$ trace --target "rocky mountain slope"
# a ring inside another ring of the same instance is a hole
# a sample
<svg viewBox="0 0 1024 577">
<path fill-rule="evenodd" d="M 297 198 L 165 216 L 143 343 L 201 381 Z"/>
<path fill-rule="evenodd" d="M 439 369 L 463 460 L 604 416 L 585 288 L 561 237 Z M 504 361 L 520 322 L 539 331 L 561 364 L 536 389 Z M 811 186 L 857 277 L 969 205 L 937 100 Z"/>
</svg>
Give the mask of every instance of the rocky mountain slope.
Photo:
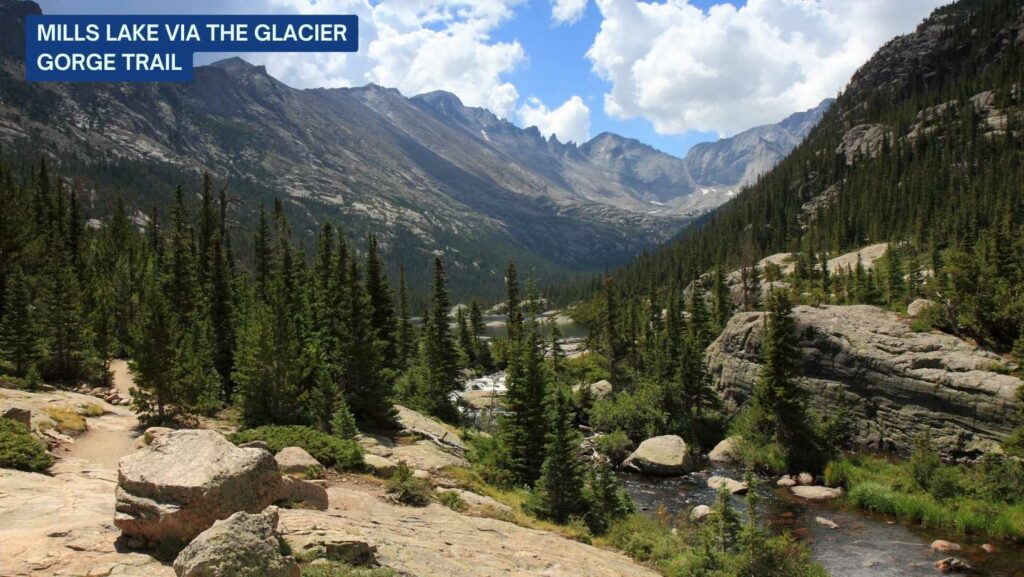
<svg viewBox="0 0 1024 577">
<path fill-rule="evenodd" d="M 984 452 L 1004 438 L 1019 424 L 1016 392 L 1024 383 L 1019 378 L 1006 374 L 1010 368 L 1002 358 L 954 336 L 935 332 L 913 332 L 907 320 L 876 307 L 860 305 L 854 306 L 795 307 L 794 312 L 803 358 L 803 376 L 798 382 L 819 415 L 833 415 L 845 409 L 854 425 L 854 442 L 864 448 L 910 452 L 917 437 L 925 435 L 936 448 L 950 456 Z M 762 312 L 735 314 L 720 337 L 707 349 L 706 358 L 721 394 L 734 406 L 744 405 L 759 377 L 764 324 Z"/>
<path fill-rule="evenodd" d="M 6 31 L 0 51 L 0 150 L 22 164 L 47 156 L 86 188 L 89 216 L 104 217 L 117 194 L 141 212 L 168 201 L 174 186 L 182 182 L 194 188 L 200 170 L 215 173 L 241 202 L 233 207 L 238 221 L 248 229 L 260 207 L 275 196 L 284 197 L 297 234 L 308 236 L 324 220 L 333 220 L 357 238 L 370 229 L 382 236 L 384 249 L 399 254 L 414 287 L 425 282 L 429 254 L 445 252 L 458 290 L 489 283 L 497 290 L 505 261 L 514 257 L 546 279 L 582 271 L 604 270 L 677 233 L 688 221 L 728 199 L 727 191 L 793 146 L 811 124 L 787 121 L 777 129 L 762 129 L 764 146 L 752 135 L 717 145 L 728 161 L 703 162 L 696 178 L 687 162 L 627 138 L 605 133 L 580 146 L 545 139 L 536 128 L 521 129 L 483 109 L 466 107 L 452 93 L 436 92 L 407 98 L 395 90 L 372 85 L 359 88 L 297 90 L 277 80 L 263 68 L 233 58 L 197 69 L 192 84 L 29 84 L 23 81 L 23 15 L 40 12 L 33 2 L 0 0 L 0 30 Z"/>
</svg>

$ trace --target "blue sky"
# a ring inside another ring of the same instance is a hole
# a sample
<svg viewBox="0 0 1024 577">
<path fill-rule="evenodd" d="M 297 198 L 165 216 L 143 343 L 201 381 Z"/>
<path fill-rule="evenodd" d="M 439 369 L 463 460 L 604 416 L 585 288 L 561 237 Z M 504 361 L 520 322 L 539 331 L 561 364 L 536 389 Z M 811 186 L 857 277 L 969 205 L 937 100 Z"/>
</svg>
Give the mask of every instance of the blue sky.
<svg viewBox="0 0 1024 577">
<path fill-rule="evenodd" d="M 468 105 L 482 106 L 522 126 L 537 125 L 545 135 L 581 142 L 604 131 L 617 132 L 681 157 L 694 144 L 781 119 L 837 94 L 853 72 L 884 42 L 911 29 L 943 0 L 753 0 L 728 2 L 709 0 L 380 0 L 38 0 L 46 13 L 352 13 L 360 16 L 361 42 L 358 54 L 243 54 L 248 60 L 267 66 L 269 72 L 294 87 L 359 86 L 372 82 L 399 89 L 408 96 L 438 88 L 456 93 Z M 225 55 L 202 55 L 195 62 L 204 64 Z"/>
</svg>

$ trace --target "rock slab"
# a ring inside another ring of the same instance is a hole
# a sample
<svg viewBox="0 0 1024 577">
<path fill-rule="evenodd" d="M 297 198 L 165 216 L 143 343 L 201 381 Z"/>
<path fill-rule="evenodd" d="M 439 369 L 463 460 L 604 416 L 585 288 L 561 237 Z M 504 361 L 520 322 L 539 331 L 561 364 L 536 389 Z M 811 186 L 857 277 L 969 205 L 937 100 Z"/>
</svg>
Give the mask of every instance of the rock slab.
<svg viewBox="0 0 1024 577">
<path fill-rule="evenodd" d="M 645 440 L 622 464 L 623 468 L 631 469 L 641 473 L 662 476 L 675 476 L 682 475 L 692 470 L 693 464 L 686 443 L 681 437 L 674 435 L 665 435 Z"/>
<path fill-rule="evenodd" d="M 236 447 L 217 432 L 208 430 L 178 430 L 154 439 L 150 445 L 121 459 L 119 465 L 114 524 L 134 543 L 142 544 L 171 543 L 185 544 L 216 522 L 240 511 L 258 513 L 274 502 L 281 493 L 281 475 L 272 454 L 260 449 Z"/>
</svg>

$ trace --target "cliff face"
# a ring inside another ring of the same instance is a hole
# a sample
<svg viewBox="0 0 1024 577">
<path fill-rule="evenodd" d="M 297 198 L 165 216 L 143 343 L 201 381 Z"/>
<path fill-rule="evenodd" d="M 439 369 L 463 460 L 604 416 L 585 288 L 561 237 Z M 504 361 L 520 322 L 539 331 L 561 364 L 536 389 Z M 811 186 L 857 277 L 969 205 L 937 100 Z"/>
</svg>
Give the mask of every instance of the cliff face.
<svg viewBox="0 0 1024 577">
<path fill-rule="evenodd" d="M 954 336 L 930 332 L 914 332 L 898 315 L 872 306 L 798 306 L 794 310 L 804 362 L 804 376 L 798 383 L 808 394 L 809 403 L 822 417 L 845 408 L 853 422 L 857 446 L 899 452 L 910 451 L 917 436 L 925 435 L 942 453 L 954 457 L 972 453 L 993 442 L 999 442 L 1018 425 L 1016 393 L 1024 381 L 1004 373 L 1010 368 L 1003 359 Z M 759 376 L 763 323 L 763 312 L 738 313 L 729 322 L 723 334 L 707 349 L 706 357 L 717 388 L 730 407 L 745 405 Z"/>
</svg>

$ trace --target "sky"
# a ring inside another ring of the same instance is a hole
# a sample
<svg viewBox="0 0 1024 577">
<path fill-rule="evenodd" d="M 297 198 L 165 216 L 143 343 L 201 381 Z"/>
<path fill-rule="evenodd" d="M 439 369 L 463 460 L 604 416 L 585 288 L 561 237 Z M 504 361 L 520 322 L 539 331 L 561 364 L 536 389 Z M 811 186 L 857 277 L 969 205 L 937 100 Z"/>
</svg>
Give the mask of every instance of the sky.
<svg viewBox="0 0 1024 577">
<path fill-rule="evenodd" d="M 632 0 L 108 0 L 37 0 L 46 13 L 166 14 L 189 13 L 302 13 L 357 14 L 360 19 L 360 45 L 358 53 L 276 54 L 256 53 L 240 55 L 291 86 L 300 88 L 361 86 L 371 82 L 398 89 L 407 96 L 440 89 L 455 93 L 467 105 L 484 107 L 522 127 L 537 126 L 545 136 L 581 143 L 606 130 L 636 139 L 681 157 L 691 146 L 779 120 L 836 95 L 874 51 L 894 36 L 912 31 L 932 10 L 950 0 L 669 0 L 648 2 Z M 229 55 L 196 55 L 197 66 Z"/>
</svg>

